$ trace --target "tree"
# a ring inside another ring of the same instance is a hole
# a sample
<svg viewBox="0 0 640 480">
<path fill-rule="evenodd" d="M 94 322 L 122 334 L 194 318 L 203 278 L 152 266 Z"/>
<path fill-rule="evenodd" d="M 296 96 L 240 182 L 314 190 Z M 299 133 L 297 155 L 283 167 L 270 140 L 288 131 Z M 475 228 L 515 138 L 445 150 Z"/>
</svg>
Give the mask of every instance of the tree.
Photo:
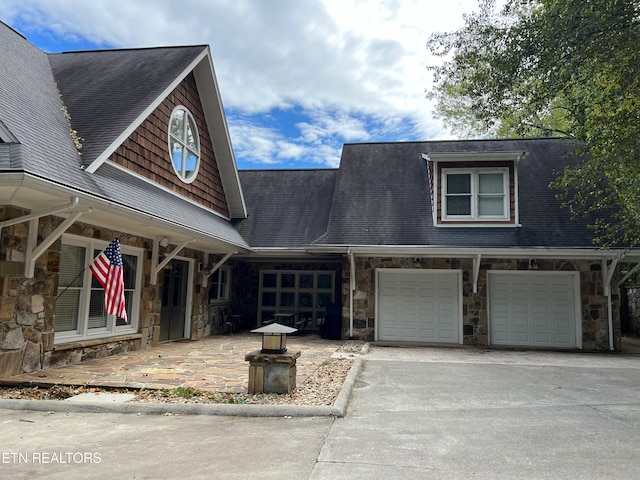
<svg viewBox="0 0 640 480">
<path fill-rule="evenodd" d="M 500 9 L 496 9 L 495 0 L 481 0 L 479 11 L 465 16 L 465 25 L 456 32 L 430 35 L 427 45 L 432 54 L 442 58 L 440 65 L 429 67 L 434 75 L 433 87 L 427 95 L 436 101 L 436 113 L 454 133 L 463 136 L 561 136 L 575 139 L 577 152 L 587 154 L 580 166 L 565 169 L 553 185 L 573 215 L 597 214 L 598 220 L 593 223 L 597 241 L 606 246 L 617 244 L 634 244 L 640 242 L 640 0 L 510 0 Z"/>
</svg>

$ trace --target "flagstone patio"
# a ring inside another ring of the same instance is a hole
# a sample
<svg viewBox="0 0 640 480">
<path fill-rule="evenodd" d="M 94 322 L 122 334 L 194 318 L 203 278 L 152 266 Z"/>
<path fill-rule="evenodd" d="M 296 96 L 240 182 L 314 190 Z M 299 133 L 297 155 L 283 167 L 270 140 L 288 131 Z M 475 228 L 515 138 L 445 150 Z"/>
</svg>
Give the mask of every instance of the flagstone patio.
<svg viewBox="0 0 640 480">
<path fill-rule="evenodd" d="M 153 348 L 90 360 L 77 364 L 57 367 L 26 374 L 21 374 L 0 381 L 0 385 L 28 385 L 48 386 L 57 385 L 159 389 L 173 389 L 179 387 L 189 387 L 218 392 L 246 393 L 248 387 L 249 365 L 245 360 L 245 354 L 261 348 L 261 337 L 247 332 L 230 335 L 206 337 L 193 341 L 188 340 L 168 342 Z M 341 340 L 327 340 L 315 335 L 287 337 L 288 351 L 302 351 L 297 361 L 296 384 L 301 385 L 324 362 L 331 358 L 345 342 Z"/>
</svg>

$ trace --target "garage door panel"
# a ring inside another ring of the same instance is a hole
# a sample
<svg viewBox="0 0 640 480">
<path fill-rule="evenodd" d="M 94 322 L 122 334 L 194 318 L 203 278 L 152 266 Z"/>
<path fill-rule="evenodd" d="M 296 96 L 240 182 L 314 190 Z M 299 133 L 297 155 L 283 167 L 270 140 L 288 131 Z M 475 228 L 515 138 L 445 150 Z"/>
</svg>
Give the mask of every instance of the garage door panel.
<svg viewBox="0 0 640 480">
<path fill-rule="evenodd" d="M 458 273 L 409 273 L 381 271 L 378 276 L 378 336 L 379 340 L 458 343 L 460 314 L 459 308 L 460 298 Z"/>
<path fill-rule="evenodd" d="M 551 336 L 548 334 L 535 334 L 533 339 L 534 343 L 547 345 L 551 344 Z"/>
<path fill-rule="evenodd" d="M 540 272 L 538 273 L 492 273 L 488 275 L 489 289 L 490 333 L 492 344 L 503 345 L 570 347 L 576 347 L 575 295 L 574 274 Z"/>
</svg>

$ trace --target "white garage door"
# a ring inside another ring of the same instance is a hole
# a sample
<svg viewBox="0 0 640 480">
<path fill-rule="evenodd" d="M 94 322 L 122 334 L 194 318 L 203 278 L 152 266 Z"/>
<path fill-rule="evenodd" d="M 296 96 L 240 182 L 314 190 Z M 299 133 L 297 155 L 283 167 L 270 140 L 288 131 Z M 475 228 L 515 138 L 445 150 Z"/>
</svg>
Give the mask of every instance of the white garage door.
<svg viewBox="0 0 640 480">
<path fill-rule="evenodd" d="M 491 344 L 554 347 L 577 347 L 576 316 L 576 287 L 577 273 L 561 273 L 539 272 L 515 273 L 489 272 L 488 276 L 489 296 L 490 332 Z"/>
<path fill-rule="evenodd" d="M 459 273 L 436 273 L 410 270 L 412 271 L 378 271 L 378 340 L 394 341 L 459 343 L 460 313 L 460 286 Z"/>
</svg>

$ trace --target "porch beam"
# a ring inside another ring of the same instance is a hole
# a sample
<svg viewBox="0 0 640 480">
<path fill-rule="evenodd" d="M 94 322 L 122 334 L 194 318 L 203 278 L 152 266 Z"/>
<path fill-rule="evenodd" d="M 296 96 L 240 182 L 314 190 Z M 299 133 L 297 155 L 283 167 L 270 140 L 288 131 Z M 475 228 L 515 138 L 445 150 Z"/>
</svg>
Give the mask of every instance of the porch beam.
<svg viewBox="0 0 640 480">
<path fill-rule="evenodd" d="M 481 255 L 479 254 L 473 258 L 473 294 L 478 293 L 478 282 L 481 260 Z"/>
<path fill-rule="evenodd" d="M 350 272 L 350 292 L 349 296 L 350 302 L 349 332 L 350 338 L 353 338 L 354 314 L 354 296 L 356 288 L 356 281 L 355 260 L 353 252 L 349 250 Z"/>
<path fill-rule="evenodd" d="M 605 295 L 609 295 L 610 291 L 610 284 L 618 262 L 619 258 L 614 258 L 609 265 L 605 259 L 602 263 L 603 267 L 603 273 L 604 291 Z"/>
<path fill-rule="evenodd" d="M 603 280 L 604 294 L 607 298 L 607 307 L 608 327 L 609 347 L 612 352 L 614 349 L 613 313 L 610 283 L 616 268 L 619 258 L 616 257 L 612 259 L 610 264 L 608 264 L 606 259 L 602 261 Z"/>
</svg>

